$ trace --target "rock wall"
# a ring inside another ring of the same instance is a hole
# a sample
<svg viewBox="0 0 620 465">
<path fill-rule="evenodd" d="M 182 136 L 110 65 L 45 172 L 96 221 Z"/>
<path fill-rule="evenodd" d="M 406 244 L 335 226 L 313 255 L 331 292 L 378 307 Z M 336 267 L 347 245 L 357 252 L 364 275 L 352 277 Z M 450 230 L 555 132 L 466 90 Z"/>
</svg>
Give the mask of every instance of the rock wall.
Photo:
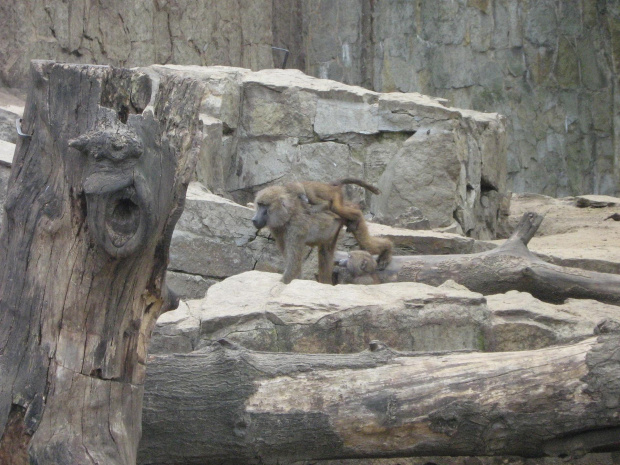
<svg viewBox="0 0 620 465">
<path fill-rule="evenodd" d="M 159 0 L 133 1 L 114 0 L 108 1 L 74 0 L 2 0 L 0 7 L 0 82 L 11 87 L 25 87 L 29 63 L 33 59 L 52 59 L 57 61 L 102 64 L 129 67 L 149 65 L 155 63 L 170 63 L 204 65 L 212 64 L 241 66 L 253 69 L 273 68 L 272 35 L 272 0 L 233 0 L 224 2 L 215 0 L 179 0 L 171 1 Z"/>
<path fill-rule="evenodd" d="M 585 193 L 616 195 L 620 190 L 620 98 L 616 89 L 620 64 L 620 6 L 616 1 L 502 0 L 272 0 L 198 1 L 186 0 L 115 1 L 7 0 L 0 3 L 0 83 L 23 88 L 29 60 L 33 58 L 132 66 L 160 63 L 239 66 L 256 70 L 281 66 L 285 52 L 271 50 L 272 46 L 291 49 L 286 67 L 300 69 L 311 75 L 361 86 L 381 92 L 415 92 L 448 98 L 453 106 L 505 114 L 508 122 L 508 188 L 516 192 L 536 192 L 558 197 Z"/>
<path fill-rule="evenodd" d="M 508 149 L 508 186 L 515 192 L 536 192 L 554 196 L 594 193 L 613 195 L 620 191 L 620 99 L 617 90 L 617 81 L 620 68 L 620 4 L 614 1 L 502 0 L 381 0 L 348 0 L 340 2 L 304 1 L 304 49 L 306 70 L 309 74 L 364 86 L 380 91 L 414 91 L 447 98 L 455 106 L 483 111 L 495 111 L 507 116 L 509 140 Z"/>
</svg>

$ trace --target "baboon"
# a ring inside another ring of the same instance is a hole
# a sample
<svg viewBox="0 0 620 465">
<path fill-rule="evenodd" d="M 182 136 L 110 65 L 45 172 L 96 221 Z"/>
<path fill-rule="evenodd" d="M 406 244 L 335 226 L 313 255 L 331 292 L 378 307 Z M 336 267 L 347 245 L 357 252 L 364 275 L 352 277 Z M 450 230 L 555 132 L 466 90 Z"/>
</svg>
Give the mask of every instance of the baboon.
<svg viewBox="0 0 620 465">
<path fill-rule="evenodd" d="M 343 284 L 378 284 L 381 282 L 376 273 L 377 268 L 377 264 L 375 260 L 369 252 L 361 250 L 349 251 L 348 257 L 339 261 L 338 264 L 342 268 L 338 275 L 338 281 Z"/>
<path fill-rule="evenodd" d="M 297 194 L 302 201 L 306 201 L 313 205 L 313 211 L 329 210 L 343 218 L 349 232 L 351 232 L 362 249 L 366 250 L 372 254 L 378 255 L 377 263 L 378 269 L 383 269 L 390 263 L 392 256 L 392 243 L 389 239 L 371 236 L 361 210 L 356 206 L 344 200 L 342 189 L 343 184 L 356 184 L 378 195 L 380 190 L 362 180 L 351 178 L 346 178 L 330 183 L 325 183 L 313 181 L 295 182 L 286 185 L 287 189 Z"/>
<path fill-rule="evenodd" d="M 287 184 L 287 187 L 298 194 L 303 200 L 307 200 L 313 207 L 313 211 L 330 210 L 346 220 L 348 223 L 347 227 L 352 230 L 360 220 L 363 220 L 363 214 L 360 209 L 351 203 L 345 201 L 342 190 L 342 186 L 346 184 L 356 184 L 366 189 L 375 194 L 380 194 L 380 190 L 374 186 L 362 180 L 353 178 L 345 178 L 329 183 L 310 181 L 296 182 Z"/>
<path fill-rule="evenodd" d="M 286 186 L 270 186 L 258 192 L 255 199 L 256 212 L 252 221 L 257 230 L 268 226 L 280 251 L 284 255 L 285 267 L 282 280 L 286 285 L 300 276 L 304 249 L 303 245 L 318 246 L 318 281 L 322 283 L 332 283 L 333 259 L 338 235 L 344 223 L 343 219 L 329 210 L 314 212 L 309 204 L 300 198 L 296 192 L 292 191 Z"/>
</svg>

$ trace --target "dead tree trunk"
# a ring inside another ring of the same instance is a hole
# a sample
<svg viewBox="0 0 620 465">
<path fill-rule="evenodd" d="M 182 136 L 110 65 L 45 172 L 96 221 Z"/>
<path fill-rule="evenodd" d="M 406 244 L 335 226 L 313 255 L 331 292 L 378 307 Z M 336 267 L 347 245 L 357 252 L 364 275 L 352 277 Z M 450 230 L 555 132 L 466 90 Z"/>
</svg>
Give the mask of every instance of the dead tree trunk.
<svg viewBox="0 0 620 465">
<path fill-rule="evenodd" d="M 163 74 L 155 81 L 140 71 L 97 66 L 65 65 L 48 62 L 33 62 L 31 91 L 28 97 L 22 130 L 32 136 L 20 139 L 13 164 L 0 243 L 0 458 L 1 464 L 134 464 L 141 430 L 141 412 L 147 343 L 157 316 L 176 305 L 175 298 L 166 291 L 165 274 L 172 231 L 182 210 L 185 193 L 195 162 L 201 129 L 197 116 L 202 94 L 199 82 Z"/>
<path fill-rule="evenodd" d="M 619 335 L 607 335 L 570 345 L 522 352 L 405 355 L 371 343 L 371 351 L 348 355 L 318 354 L 292 354 L 253 352 L 224 342 L 191 354 L 150 357 L 144 415 L 144 435 L 139 454 L 139 464 L 285 464 L 301 460 L 386 457 L 516 455 L 526 457 L 578 455 L 593 451 L 620 450 L 620 381 Z"/>
<path fill-rule="evenodd" d="M 543 217 L 534 213 L 526 213 L 514 233 L 504 244 L 494 250 L 473 254 L 398 256 L 393 258 L 392 263 L 384 270 L 376 273 L 381 282 L 407 281 L 418 282 L 436 286 L 450 279 L 465 286 L 472 291 L 486 295 L 502 293 L 514 290 L 530 293 L 541 300 L 551 302 L 561 302 L 568 298 L 588 298 L 611 304 L 620 305 L 620 275 L 595 272 L 555 265 L 545 262 L 528 250 L 527 245 L 541 224 Z"/>
</svg>

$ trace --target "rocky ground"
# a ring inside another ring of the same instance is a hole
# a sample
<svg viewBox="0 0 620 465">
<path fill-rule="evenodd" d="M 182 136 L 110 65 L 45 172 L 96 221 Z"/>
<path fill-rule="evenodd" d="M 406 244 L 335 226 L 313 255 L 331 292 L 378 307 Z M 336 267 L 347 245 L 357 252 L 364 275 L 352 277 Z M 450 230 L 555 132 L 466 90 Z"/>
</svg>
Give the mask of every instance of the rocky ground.
<svg viewBox="0 0 620 465">
<path fill-rule="evenodd" d="M 545 218 L 535 237 L 531 240 L 529 248 L 550 262 L 568 266 L 574 266 L 604 272 L 620 273 L 620 221 L 615 221 L 609 217 L 615 213 L 620 214 L 620 198 L 590 195 L 557 199 L 535 194 L 514 194 L 512 198 L 508 228 L 514 227 L 523 213 L 530 211 L 545 214 Z"/>
</svg>

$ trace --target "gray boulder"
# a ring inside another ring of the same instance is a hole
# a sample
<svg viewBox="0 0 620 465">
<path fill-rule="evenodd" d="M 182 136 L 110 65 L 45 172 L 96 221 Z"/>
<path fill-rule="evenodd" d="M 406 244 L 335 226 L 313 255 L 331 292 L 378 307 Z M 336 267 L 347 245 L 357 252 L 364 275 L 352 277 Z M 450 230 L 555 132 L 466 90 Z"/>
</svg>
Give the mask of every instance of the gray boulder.
<svg viewBox="0 0 620 465">
<path fill-rule="evenodd" d="M 371 340 L 380 340 L 396 350 L 443 350 L 480 349 L 483 343 L 489 315 L 483 296 L 463 289 L 439 288 L 413 283 L 397 283 L 367 287 L 351 285 L 332 286 L 304 280 L 295 280 L 288 285 L 282 284 L 278 275 L 253 271 L 231 277 L 211 287 L 204 299 L 189 301 L 178 309 L 161 316 L 154 332 L 151 352 L 187 350 L 224 338 L 256 350 L 314 353 L 343 353 L 364 351 Z M 197 337 L 198 319 L 200 331 Z"/>
</svg>

